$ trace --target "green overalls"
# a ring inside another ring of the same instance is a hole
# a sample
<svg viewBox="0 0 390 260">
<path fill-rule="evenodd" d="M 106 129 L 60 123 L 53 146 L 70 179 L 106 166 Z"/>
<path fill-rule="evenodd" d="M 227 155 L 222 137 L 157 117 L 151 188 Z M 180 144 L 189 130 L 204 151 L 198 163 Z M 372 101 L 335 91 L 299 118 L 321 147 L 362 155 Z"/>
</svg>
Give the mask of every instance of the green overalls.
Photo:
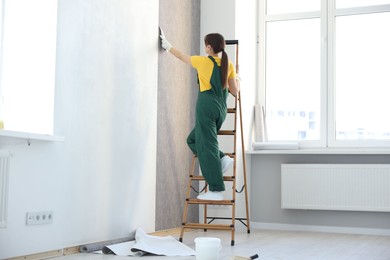
<svg viewBox="0 0 390 260">
<path fill-rule="evenodd" d="M 217 134 L 221 127 L 226 117 L 227 111 L 227 106 L 226 102 L 228 95 L 228 89 L 223 89 L 220 69 L 213 57 L 209 56 L 214 64 L 212 75 L 210 81 L 212 88 L 207 91 L 199 92 L 196 107 L 196 121 L 194 129 L 192 130 L 187 139 L 187 144 L 194 154 L 198 156 L 200 167 L 204 177 L 209 186 L 209 191 L 225 191 L 225 186 L 223 180 L 223 176 L 221 166 L 221 159 L 225 154 L 219 150 L 218 138 Z"/>
</svg>

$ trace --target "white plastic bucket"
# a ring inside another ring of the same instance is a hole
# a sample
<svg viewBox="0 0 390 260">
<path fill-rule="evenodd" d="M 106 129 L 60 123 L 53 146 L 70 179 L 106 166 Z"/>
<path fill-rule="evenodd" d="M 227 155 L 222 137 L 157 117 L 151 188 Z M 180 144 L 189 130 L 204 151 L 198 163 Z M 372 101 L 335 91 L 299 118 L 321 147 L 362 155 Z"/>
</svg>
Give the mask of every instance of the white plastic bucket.
<svg viewBox="0 0 390 260">
<path fill-rule="evenodd" d="M 211 237 L 199 237 L 194 239 L 195 242 L 196 260 L 218 260 L 219 258 L 219 252 L 222 247 L 221 245 L 221 241 L 219 238 Z"/>
</svg>

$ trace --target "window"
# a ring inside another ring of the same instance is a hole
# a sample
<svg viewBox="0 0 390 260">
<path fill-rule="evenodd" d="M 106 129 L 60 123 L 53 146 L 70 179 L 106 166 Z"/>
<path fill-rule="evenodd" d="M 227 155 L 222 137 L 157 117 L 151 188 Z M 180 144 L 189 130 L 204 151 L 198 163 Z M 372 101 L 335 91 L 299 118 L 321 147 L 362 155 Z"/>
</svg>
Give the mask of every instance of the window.
<svg viewBox="0 0 390 260">
<path fill-rule="evenodd" d="M 390 91 L 390 35 L 387 28 L 390 23 L 390 0 L 301 0 L 297 1 L 279 0 L 262 0 L 260 7 L 260 43 L 260 62 L 260 84 L 262 91 L 261 103 L 265 106 L 268 141 L 299 141 L 302 147 L 390 147 L 390 120 L 387 119 L 390 109 L 388 98 Z"/>
<path fill-rule="evenodd" d="M 54 89 L 55 83 L 56 30 L 57 24 L 57 0 L 0 0 L 0 26 L 1 30 L 0 47 L 0 118 L 4 123 L 4 128 L 8 130 L 44 134 L 53 134 Z"/>
</svg>

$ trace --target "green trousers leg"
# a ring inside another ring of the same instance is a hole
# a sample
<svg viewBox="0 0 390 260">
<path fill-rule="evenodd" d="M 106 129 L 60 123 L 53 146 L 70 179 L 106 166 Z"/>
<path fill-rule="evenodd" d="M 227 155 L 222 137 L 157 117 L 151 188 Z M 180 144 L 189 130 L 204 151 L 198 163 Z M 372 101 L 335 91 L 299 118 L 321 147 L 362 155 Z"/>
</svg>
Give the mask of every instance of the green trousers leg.
<svg viewBox="0 0 390 260">
<path fill-rule="evenodd" d="M 193 153 L 195 155 L 197 155 L 197 152 L 195 142 L 195 127 L 190 133 L 187 138 L 187 143 L 190 149 Z M 222 151 L 219 151 L 219 158 L 222 159 L 225 155 Z M 219 132 L 219 129 L 218 130 Z"/>
<path fill-rule="evenodd" d="M 218 138 L 217 133 L 221 127 L 224 119 L 223 115 L 220 120 L 216 120 L 213 118 L 208 117 L 203 115 L 204 116 L 197 116 L 195 128 L 192 130 L 187 139 L 187 143 L 193 153 L 197 155 L 198 157 L 201 170 L 204 177 L 209 186 L 209 191 L 225 191 L 225 186 L 223 181 L 223 177 L 220 159 L 224 156 L 223 152 L 219 150 Z"/>
</svg>

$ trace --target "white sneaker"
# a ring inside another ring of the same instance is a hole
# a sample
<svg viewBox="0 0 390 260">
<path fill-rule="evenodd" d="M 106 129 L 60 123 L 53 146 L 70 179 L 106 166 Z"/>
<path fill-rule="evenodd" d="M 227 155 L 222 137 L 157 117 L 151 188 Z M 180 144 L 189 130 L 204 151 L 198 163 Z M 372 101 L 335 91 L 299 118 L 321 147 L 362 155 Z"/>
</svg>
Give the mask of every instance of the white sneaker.
<svg viewBox="0 0 390 260">
<path fill-rule="evenodd" d="M 228 156 L 226 155 L 222 158 L 221 159 L 221 163 L 222 173 L 225 173 L 233 164 L 234 160 Z"/>
<path fill-rule="evenodd" d="M 197 199 L 204 200 L 212 200 L 217 201 L 225 199 L 223 197 L 222 192 L 220 192 L 208 191 L 208 192 L 201 194 L 197 196 Z"/>
</svg>

